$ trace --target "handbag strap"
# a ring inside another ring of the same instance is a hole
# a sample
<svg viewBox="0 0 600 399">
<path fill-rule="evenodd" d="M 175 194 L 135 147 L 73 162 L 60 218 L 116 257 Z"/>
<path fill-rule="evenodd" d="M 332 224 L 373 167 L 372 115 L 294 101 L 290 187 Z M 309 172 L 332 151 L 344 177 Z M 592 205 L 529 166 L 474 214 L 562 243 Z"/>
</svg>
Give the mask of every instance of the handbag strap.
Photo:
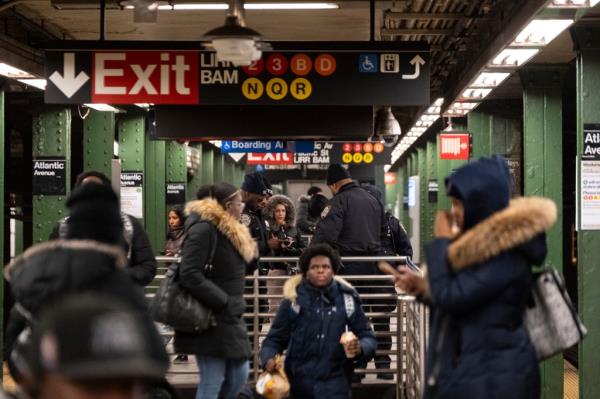
<svg viewBox="0 0 600 399">
<path fill-rule="evenodd" d="M 207 261 L 204 267 L 204 274 L 208 276 L 212 273 L 213 267 L 213 263 L 216 251 L 217 245 L 218 236 L 217 235 L 216 228 L 209 224 L 211 227 L 210 232 L 211 230 L 211 247 Z"/>
</svg>

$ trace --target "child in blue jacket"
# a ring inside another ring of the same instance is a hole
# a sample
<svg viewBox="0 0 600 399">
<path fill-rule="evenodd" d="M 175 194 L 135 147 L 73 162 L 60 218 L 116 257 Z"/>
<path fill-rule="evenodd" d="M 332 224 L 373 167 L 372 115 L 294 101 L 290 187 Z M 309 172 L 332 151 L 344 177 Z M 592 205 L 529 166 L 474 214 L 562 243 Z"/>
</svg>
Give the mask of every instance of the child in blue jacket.
<svg viewBox="0 0 600 399">
<path fill-rule="evenodd" d="M 355 366 L 359 365 L 363 366 L 374 357 L 377 345 L 374 334 L 361 307 L 360 300 L 357 293 L 351 285 L 335 275 L 341 263 L 338 253 L 326 244 L 317 244 L 306 249 L 300 257 L 301 274 L 291 278 L 284 285 L 284 299 L 261 350 L 261 359 L 263 367 L 270 372 L 274 367 L 274 357 L 286 350 L 285 371 L 291 383 L 291 397 L 295 399 L 315 399 L 319 398 L 338 399 L 351 397 L 352 374 Z M 343 345 L 339 342 L 346 331 L 352 332 L 356 337 Z"/>
</svg>

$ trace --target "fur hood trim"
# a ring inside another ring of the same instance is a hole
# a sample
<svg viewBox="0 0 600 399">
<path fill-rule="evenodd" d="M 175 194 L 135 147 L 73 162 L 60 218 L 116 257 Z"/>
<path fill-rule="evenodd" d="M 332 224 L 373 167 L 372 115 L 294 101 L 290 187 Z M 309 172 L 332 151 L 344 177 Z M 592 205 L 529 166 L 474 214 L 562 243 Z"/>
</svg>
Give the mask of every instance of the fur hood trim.
<svg viewBox="0 0 600 399">
<path fill-rule="evenodd" d="M 488 260 L 504 251 L 511 249 L 525 243 L 541 233 L 546 231 L 556 222 L 557 216 L 556 206 L 552 200 L 541 197 L 521 197 L 511 201 L 508 207 L 496 213 L 479 223 L 459 237 L 448 248 L 448 259 L 453 270 L 458 271 L 466 267 Z"/>
<path fill-rule="evenodd" d="M 52 240 L 47 242 L 35 245 L 26 250 L 23 254 L 13 259 L 4 269 L 4 275 L 7 281 L 11 281 L 11 275 L 14 269 L 25 263 L 35 256 L 42 253 L 59 249 L 63 249 L 73 251 L 94 251 L 103 253 L 114 258 L 117 267 L 123 269 L 128 265 L 126 254 L 122 247 L 118 245 L 111 245 L 92 240 Z"/>
<path fill-rule="evenodd" d="M 247 227 L 242 224 L 229 213 L 213 198 L 193 201 L 187 203 L 185 211 L 186 215 L 194 213 L 198 214 L 201 218 L 215 226 L 233 245 L 245 261 L 249 263 L 258 256 L 258 248 Z"/>
<path fill-rule="evenodd" d="M 295 207 L 291 199 L 284 195 L 273 195 L 269 200 L 266 206 L 263 211 L 263 214 L 269 225 L 272 229 L 276 225 L 274 216 L 274 212 L 277 205 L 281 204 L 285 206 L 286 210 L 286 215 L 285 220 L 287 228 L 295 226 L 295 220 L 296 214 Z"/>
<path fill-rule="evenodd" d="M 303 275 L 299 274 L 292 277 L 287 280 L 284 285 L 283 290 L 284 298 L 290 300 L 291 302 L 295 302 L 297 298 L 297 288 L 301 283 L 303 279 Z M 338 276 L 334 276 L 334 280 L 340 284 L 354 291 L 355 290 L 351 284 L 342 278 Z"/>
</svg>

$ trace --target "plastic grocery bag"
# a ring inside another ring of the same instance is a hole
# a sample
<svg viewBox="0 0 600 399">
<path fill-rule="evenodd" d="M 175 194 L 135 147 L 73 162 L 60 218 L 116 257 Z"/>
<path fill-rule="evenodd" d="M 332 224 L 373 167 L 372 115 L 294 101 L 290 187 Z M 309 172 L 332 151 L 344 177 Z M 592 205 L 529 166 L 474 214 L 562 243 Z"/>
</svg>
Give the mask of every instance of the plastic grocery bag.
<svg viewBox="0 0 600 399">
<path fill-rule="evenodd" d="M 290 393 L 290 386 L 289 381 L 284 371 L 281 356 L 277 355 L 275 358 L 275 366 L 272 373 L 266 372 L 261 373 L 256 384 L 256 392 L 267 399 L 280 399 L 287 398 Z"/>
</svg>

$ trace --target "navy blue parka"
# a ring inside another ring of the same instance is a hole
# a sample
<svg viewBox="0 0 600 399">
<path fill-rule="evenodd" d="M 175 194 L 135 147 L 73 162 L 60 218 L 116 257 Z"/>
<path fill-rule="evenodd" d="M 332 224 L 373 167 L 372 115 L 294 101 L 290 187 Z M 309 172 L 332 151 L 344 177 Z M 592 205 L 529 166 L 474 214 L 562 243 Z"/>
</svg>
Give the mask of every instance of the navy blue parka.
<svg viewBox="0 0 600 399">
<path fill-rule="evenodd" d="M 547 251 L 544 233 L 556 220 L 556 208 L 552 201 L 537 197 L 521 198 L 510 201 L 510 178 L 506 164 L 502 158 L 496 157 L 490 159 L 483 158 L 460 168 L 446 179 L 448 194 L 463 201 L 465 211 L 463 232 L 456 240 L 436 239 L 426 246 L 430 290 L 428 301 L 431 307 L 432 322 L 426 368 L 427 380 L 425 399 L 534 399 L 540 396 L 538 361 L 523 322 L 523 316 L 529 296 L 532 280 L 531 266 L 542 264 Z"/>
<path fill-rule="evenodd" d="M 377 346 L 374 334 L 361 307 L 358 293 L 344 280 L 337 278 L 324 289 L 317 289 L 299 274 L 288 280 L 284 287 L 284 299 L 261 350 L 261 359 L 263 366 L 270 359 L 286 350 L 285 371 L 290 380 L 292 399 L 339 399 L 351 397 L 351 380 L 354 367 L 358 365 L 363 366 L 373 358 Z M 347 326 L 358 338 L 363 352 L 356 359 L 348 360 L 339 341 Z"/>
</svg>

